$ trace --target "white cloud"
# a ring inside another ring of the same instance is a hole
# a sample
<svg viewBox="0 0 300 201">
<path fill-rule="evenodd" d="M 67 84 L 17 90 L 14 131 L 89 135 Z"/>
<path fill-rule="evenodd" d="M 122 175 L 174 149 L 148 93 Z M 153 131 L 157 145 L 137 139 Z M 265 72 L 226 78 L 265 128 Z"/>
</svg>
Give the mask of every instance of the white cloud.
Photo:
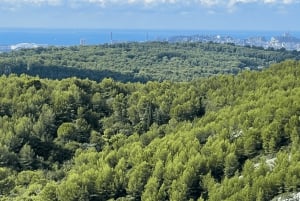
<svg viewBox="0 0 300 201">
<path fill-rule="evenodd" d="M 264 0 L 264 3 L 269 4 L 276 3 L 278 1 L 276 0 Z"/>
<path fill-rule="evenodd" d="M 7 5 L 17 7 L 29 5 L 34 6 L 40 6 L 44 5 L 49 6 L 60 6 L 64 5 L 72 8 L 74 7 L 78 7 L 86 5 L 92 5 L 94 4 L 103 7 L 110 6 L 110 5 L 115 7 L 119 6 L 130 5 L 134 5 L 140 7 L 151 7 L 173 5 L 191 7 L 199 6 L 200 7 L 205 7 L 209 8 L 214 7 L 235 8 L 243 4 L 255 3 L 260 5 L 267 4 L 289 5 L 292 4 L 299 3 L 300 0 L 0 0 L 0 7 L 4 7 Z"/>
<path fill-rule="evenodd" d="M 234 12 L 240 6 L 244 4 L 256 4 L 261 6 L 268 5 L 274 5 L 278 7 L 276 8 L 282 8 L 285 6 L 293 4 L 299 4 L 300 2 L 300 0 L 228 0 L 227 7 L 228 11 L 230 12 Z"/>
<path fill-rule="evenodd" d="M 210 7 L 222 4 L 222 2 L 223 2 L 225 1 L 215 0 L 199 0 L 199 2 L 200 4 L 205 6 Z"/>
<path fill-rule="evenodd" d="M 228 7 L 233 7 L 239 4 L 244 4 L 256 2 L 258 0 L 229 0 L 228 5 L 227 3 Z"/>
<path fill-rule="evenodd" d="M 126 4 L 131 5 L 135 5 L 133 4 L 144 6 L 150 6 L 171 5 L 190 6 L 194 7 L 196 6 L 207 7 L 230 7 L 237 6 L 241 4 L 247 4 L 251 3 L 262 4 L 272 4 L 285 5 L 290 4 L 299 3 L 300 0 L 80 0 L 83 2 L 93 3 L 97 3 L 103 5 L 122 5 Z"/>
<path fill-rule="evenodd" d="M 267 4 L 271 3 L 286 4 L 299 3 L 299 0 L 77 0 L 77 2 L 79 1 L 87 3 L 91 3 L 110 4 L 161 4 L 184 4 L 188 5 L 197 4 L 209 6 L 234 4 L 243 3 L 243 4 L 248 3 L 263 3 Z M 46 0 L 22 0 L 25 1 L 48 1 Z M 55 1 L 59 1 L 61 0 L 57 0 Z"/>
<path fill-rule="evenodd" d="M 0 5 L 6 4 L 7 6 L 7 4 L 16 5 L 16 6 L 29 4 L 30 5 L 44 5 L 57 6 L 62 4 L 63 2 L 63 0 L 0 0 Z"/>
<path fill-rule="evenodd" d="M 283 0 L 283 3 L 286 4 L 291 4 L 295 2 L 294 0 Z"/>
<path fill-rule="evenodd" d="M 242 4 L 252 3 L 263 4 L 288 4 L 299 3 L 299 0 L 229 0 L 228 3 L 228 5 L 233 5 L 241 3 Z"/>
</svg>

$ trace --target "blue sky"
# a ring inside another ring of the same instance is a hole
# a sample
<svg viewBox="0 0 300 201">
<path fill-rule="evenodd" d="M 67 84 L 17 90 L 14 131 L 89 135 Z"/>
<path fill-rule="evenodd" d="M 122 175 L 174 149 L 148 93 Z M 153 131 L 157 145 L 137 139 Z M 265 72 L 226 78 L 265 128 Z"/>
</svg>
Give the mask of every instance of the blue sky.
<svg viewBox="0 0 300 201">
<path fill-rule="evenodd" d="M 290 31 L 300 31 L 300 0 L 0 0 L 0 27 L 23 27 L 30 28 L 34 27 L 43 28 L 97 28 L 138 29 L 181 29 L 204 30 L 267 30 Z"/>
</svg>

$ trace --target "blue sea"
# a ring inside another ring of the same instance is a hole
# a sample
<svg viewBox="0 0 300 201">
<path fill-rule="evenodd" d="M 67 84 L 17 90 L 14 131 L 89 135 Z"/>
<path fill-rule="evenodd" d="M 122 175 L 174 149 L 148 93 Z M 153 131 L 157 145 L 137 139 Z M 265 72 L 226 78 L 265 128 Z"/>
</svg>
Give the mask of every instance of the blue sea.
<svg viewBox="0 0 300 201">
<path fill-rule="evenodd" d="M 20 43 L 33 43 L 45 45 L 68 46 L 79 45 L 80 41 L 88 45 L 92 45 L 103 44 L 112 42 L 126 42 L 161 41 L 166 40 L 170 37 L 175 36 L 208 35 L 212 35 L 229 36 L 240 39 L 245 39 L 250 37 L 263 36 L 270 39 L 273 36 L 278 36 L 283 35 L 286 31 L 230 31 L 222 30 L 224 31 L 208 30 L 138 30 L 130 29 L 126 30 L 110 29 L 34 29 L 0 28 L 0 45 L 12 45 Z M 296 32 L 287 32 L 291 35 L 300 38 L 300 31 Z"/>
</svg>

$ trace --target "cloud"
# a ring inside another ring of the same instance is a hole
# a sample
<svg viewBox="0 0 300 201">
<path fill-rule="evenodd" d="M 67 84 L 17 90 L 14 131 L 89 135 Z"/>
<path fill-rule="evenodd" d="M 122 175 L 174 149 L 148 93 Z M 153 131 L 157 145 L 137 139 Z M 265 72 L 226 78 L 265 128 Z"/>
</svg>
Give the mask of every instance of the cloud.
<svg viewBox="0 0 300 201">
<path fill-rule="evenodd" d="M 276 6 L 278 8 L 283 8 L 286 6 L 288 6 L 294 4 L 299 4 L 300 2 L 299 0 L 228 0 L 227 5 L 227 10 L 232 13 L 233 12 L 237 10 L 240 7 L 244 5 L 250 4 L 262 7 L 263 6 Z"/>
<path fill-rule="evenodd" d="M 132 4 L 149 5 L 153 4 L 154 5 L 162 5 L 173 4 L 190 5 L 194 5 L 213 6 L 241 4 L 253 3 L 266 4 L 274 3 L 279 4 L 288 4 L 299 3 L 299 0 L 74 0 L 77 2 L 96 4 L 112 4 L 116 5 L 125 4 Z M 50 0 L 23 0 L 21 1 L 28 2 L 28 1 L 35 2 L 33 1 L 42 2 L 52 1 Z M 57 1 L 61 1 L 63 0 L 55 0 Z M 70 3 L 73 0 L 69 0 Z"/>
<path fill-rule="evenodd" d="M 2 6 L 9 5 L 13 5 L 17 7 L 25 5 L 32 5 L 39 6 L 43 5 L 56 6 L 62 5 L 64 1 L 62 0 L 0 0 L 0 7 Z"/>
<path fill-rule="evenodd" d="M 103 8 L 110 7 L 135 6 L 139 8 L 152 8 L 164 6 L 199 7 L 207 8 L 220 7 L 231 9 L 236 8 L 244 4 L 275 5 L 285 5 L 298 4 L 300 0 L 0 0 L 0 8 L 7 7 L 8 4 L 11 7 L 36 6 L 50 6 L 54 7 L 61 6 L 66 6 L 70 8 L 78 8 L 86 6 L 97 5 Z"/>
<path fill-rule="evenodd" d="M 286 4 L 291 4 L 296 2 L 293 0 L 283 0 L 283 3 Z"/>
</svg>

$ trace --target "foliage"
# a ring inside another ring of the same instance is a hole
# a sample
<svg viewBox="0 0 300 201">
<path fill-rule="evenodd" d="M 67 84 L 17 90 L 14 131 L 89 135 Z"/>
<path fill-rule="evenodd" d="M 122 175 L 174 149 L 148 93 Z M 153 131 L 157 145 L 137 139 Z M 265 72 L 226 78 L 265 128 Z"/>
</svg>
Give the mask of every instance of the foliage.
<svg viewBox="0 0 300 201">
<path fill-rule="evenodd" d="M 299 138 L 300 128 L 300 61 L 286 61 L 259 72 L 245 71 L 235 75 L 223 75 L 198 79 L 190 82 L 150 81 L 144 84 L 138 83 L 121 83 L 108 78 L 98 82 L 85 79 L 71 78 L 60 80 L 43 79 L 26 75 L 3 75 L 0 80 L 0 200 L 211 200 L 215 201 L 222 200 L 270 200 L 280 194 L 300 191 L 300 142 Z"/>
<path fill-rule="evenodd" d="M 194 80 L 200 77 L 205 77 L 218 74 L 236 74 L 244 69 L 257 70 L 268 67 L 270 64 L 279 62 L 289 59 L 299 60 L 300 56 L 299 52 L 295 51 L 265 49 L 254 47 L 243 47 L 230 44 L 204 43 L 177 43 L 155 42 L 148 42 L 144 43 L 128 43 L 108 44 L 92 46 L 52 47 L 45 48 L 27 49 L 0 54 L 0 74 L 4 74 L 15 73 L 19 75 L 23 73 L 44 78 L 59 79 L 71 77 L 75 76 L 79 78 L 88 78 L 92 80 L 99 81 L 106 77 L 110 77 L 116 80 L 124 82 L 133 82 L 162 81 L 166 80 L 177 81 L 187 81 Z M 38 87 L 38 83 L 30 83 Z"/>
</svg>

